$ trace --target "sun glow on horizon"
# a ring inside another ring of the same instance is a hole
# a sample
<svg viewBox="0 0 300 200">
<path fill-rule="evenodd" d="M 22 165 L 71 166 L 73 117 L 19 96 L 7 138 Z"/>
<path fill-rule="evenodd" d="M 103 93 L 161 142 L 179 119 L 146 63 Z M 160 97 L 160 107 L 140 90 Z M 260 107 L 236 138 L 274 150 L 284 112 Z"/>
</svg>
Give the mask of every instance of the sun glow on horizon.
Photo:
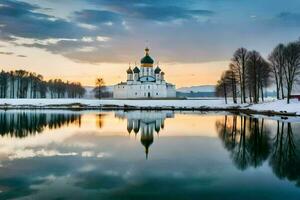
<svg viewBox="0 0 300 200">
<path fill-rule="evenodd" d="M 60 55 L 56 55 L 35 49 L 30 49 L 30 51 L 26 51 L 27 57 L 13 57 L 9 55 L 0 55 L 1 64 L 1 68 L 6 71 L 22 69 L 40 74 L 44 76 L 45 80 L 59 78 L 66 81 L 79 82 L 86 86 L 94 86 L 96 77 L 103 77 L 107 85 L 114 85 L 126 79 L 126 70 L 129 64 L 127 63 L 101 63 L 97 64 L 81 63 L 75 62 Z M 229 61 L 216 61 L 214 62 L 192 63 L 160 63 L 166 74 L 166 80 L 173 83 L 178 87 L 197 85 L 208 85 L 215 84 L 219 76 L 228 65 Z"/>
</svg>

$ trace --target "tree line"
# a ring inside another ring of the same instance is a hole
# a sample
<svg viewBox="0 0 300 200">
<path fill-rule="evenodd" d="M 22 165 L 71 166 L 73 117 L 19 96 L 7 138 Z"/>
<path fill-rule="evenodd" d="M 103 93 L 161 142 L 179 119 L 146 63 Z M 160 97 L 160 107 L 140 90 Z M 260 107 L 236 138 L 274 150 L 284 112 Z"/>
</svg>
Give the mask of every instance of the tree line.
<svg viewBox="0 0 300 200">
<path fill-rule="evenodd" d="M 241 103 L 245 103 L 248 101 L 251 103 L 258 103 L 260 100 L 264 102 L 265 92 L 266 88 L 274 83 L 276 86 L 277 99 L 287 99 L 287 103 L 289 103 L 293 89 L 299 79 L 300 71 L 300 40 L 286 44 L 280 44 L 275 47 L 269 55 L 267 60 L 262 57 L 260 53 L 254 50 L 250 51 L 243 47 L 236 50 L 234 53 L 228 68 L 221 76 L 216 87 L 216 95 L 218 96 L 225 97 L 225 101 L 227 104 L 227 97 L 232 97 L 234 103 L 237 103 L 239 98 Z"/>
<path fill-rule="evenodd" d="M 27 71 L 23 70 L 19 70 L 11 71 L 7 72 L 2 70 L 0 73 L 0 98 L 81 98 L 85 94 L 85 90 L 79 82 L 65 82 L 60 79 L 52 79 L 48 81 L 45 81 L 42 75 Z"/>
</svg>

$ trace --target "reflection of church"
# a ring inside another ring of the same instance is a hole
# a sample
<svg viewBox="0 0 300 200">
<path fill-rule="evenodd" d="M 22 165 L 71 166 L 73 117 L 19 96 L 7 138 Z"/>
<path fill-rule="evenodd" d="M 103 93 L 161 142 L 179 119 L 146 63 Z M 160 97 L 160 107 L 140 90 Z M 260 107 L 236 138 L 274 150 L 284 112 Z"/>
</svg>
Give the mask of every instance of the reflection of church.
<svg viewBox="0 0 300 200">
<path fill-rule="evenodd" d="M 122 118 L 126 118 L 127 120 L 127 130 L 129 134 L 132 132 L 134 132 L 136 136 L 139 132 L 142 145 L 145 147 L 146 159 L 148 158 L 149 148 L 155 139 L 153 138 L 155 131 L 158 135 L 159 131 L 164 128 L 164 122 L 166 118 L 173 118 L 175 114 L 171 111 L 160 112 L 150 111 L 131 111 L 129 112 L 119 111 L 117 112 L 116 113 L 116 117 Z"/>
</svg>

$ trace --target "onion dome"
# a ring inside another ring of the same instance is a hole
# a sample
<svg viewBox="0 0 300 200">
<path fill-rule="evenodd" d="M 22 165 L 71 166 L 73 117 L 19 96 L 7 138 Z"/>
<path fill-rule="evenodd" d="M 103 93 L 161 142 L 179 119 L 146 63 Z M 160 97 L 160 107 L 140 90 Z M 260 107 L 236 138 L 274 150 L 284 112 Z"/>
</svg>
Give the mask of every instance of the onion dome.
<svg viewBox="0 0 300 200">
<path fill-rule="evenodd" d="M 165 74 L 162 70 L 161 75 L 165 75 Z"/>
<path fill-rule="evenodd" d="M 154 71 L 155 74 L 159 74 L 161 70 L 158 65 Z"/>
<path fill-rule="evenodd" d="M 154 60 L 149 56 L 149 48 L 146 48 L 145 51 L 145 55 L 141 60 L 141 66 L 144 67 L 153 67 Z"/>
<path fill-rule="evenodd" d="M 132 74 L 133 72 L 130 66 L 127 70 L 127 74 Z"/>
<path fill-rule="evenodd" d="M 141 137 L 141 142 L 142 144 L 145 148 L 146 159 L 148 159 L 149 148 L 153 142 L 153 134 L 147 135 L 149 134 L 142 134 Z"/>
<path fill-rule="evenodd" d="M 135 67 L 133 70 L 134 73 L 139 73 L 140 71 L 138 67 Z"/>
<path fill-rule="evenodd" d="M 134 126 L 133 130 L 136 135 L 139 131 L 140 129 L 140 121 L 137 121 L 134 125 Z"/>
<path fill-rule="evenodd" d="M 160 126 L 155 126 L 155 130 L 158 134 L 160 131 Z"/>
<path fill-rule="evenodd" d="M 131 126 L 127 126 L 127 130 L 129 134 L 130 134 L 133 129 L 133 127 Z"/>
</svg>

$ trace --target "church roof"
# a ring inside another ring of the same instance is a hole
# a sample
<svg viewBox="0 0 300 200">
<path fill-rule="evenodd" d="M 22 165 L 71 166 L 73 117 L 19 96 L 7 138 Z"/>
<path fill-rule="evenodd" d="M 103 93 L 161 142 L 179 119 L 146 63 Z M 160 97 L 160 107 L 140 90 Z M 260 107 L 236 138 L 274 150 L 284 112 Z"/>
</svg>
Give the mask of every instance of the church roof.
<svg viewBox="0 0 300 200">
<path fill-rule="evenodd" d="M 130 66 L 127 70 L 127 74 L 132 74 L 133 72 Z"/>
<path fill-rule="evenodd" d="M 140 71 L 138 67 L 135 67 L 133 70 L 134 73 L 139 73 Z"/>
<path fill-rule="evenodd" d="M 158 65 L 154 71 L 155 74 L 156 72 L 156 74 L 160 73 L 161 70 Z"/>
<path fill-rule="evenodd" d="M 141 64 L 153 64 L 154 62 L 154 61 L 149 55 L 149 48 L 146 48 L 145 50 L 146 54 L 141 60 Z"/>
</svg>

